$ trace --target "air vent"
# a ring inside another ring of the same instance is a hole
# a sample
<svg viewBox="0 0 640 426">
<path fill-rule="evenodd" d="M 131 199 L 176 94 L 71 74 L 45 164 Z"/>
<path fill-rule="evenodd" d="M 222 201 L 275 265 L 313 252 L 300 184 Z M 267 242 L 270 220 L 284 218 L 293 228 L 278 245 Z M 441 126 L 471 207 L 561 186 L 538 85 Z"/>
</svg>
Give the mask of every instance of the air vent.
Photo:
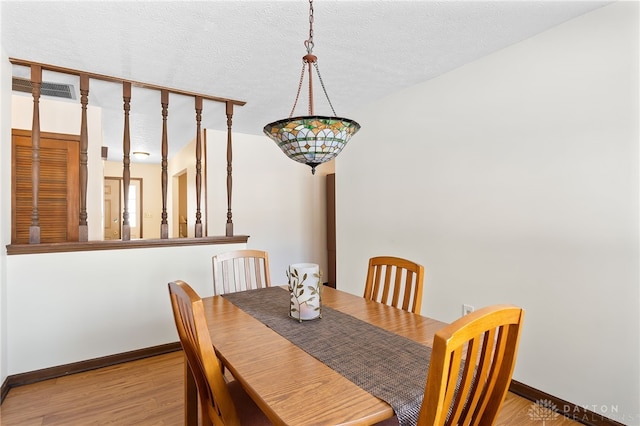
<svg viewBox="0 0 640 426">
<path fill-rule="evenodd" d="M 76 99 L 74 86 L 70 84 L 64 84 L 48 82 L 42 82 L 41 89 L 41 95 L 67 99 Z M 15 91 L 28 93 L 32 93 L 32 84 L 30 80 L 22 78 L 13 77 L 12 82 L 12 90 Z"/>
</svg>

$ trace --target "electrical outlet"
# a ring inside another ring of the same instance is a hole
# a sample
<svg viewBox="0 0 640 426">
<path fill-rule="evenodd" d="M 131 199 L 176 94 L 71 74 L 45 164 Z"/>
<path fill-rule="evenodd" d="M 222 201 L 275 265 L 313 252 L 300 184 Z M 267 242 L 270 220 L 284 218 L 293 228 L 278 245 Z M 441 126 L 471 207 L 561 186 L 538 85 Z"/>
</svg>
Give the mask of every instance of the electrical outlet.
<svg viewBox="0 0 640 426">
<path fill-rule="evenodd" d="M 463 316 L 468 314 L 474 311 L 476 309 L 471 305 L 467 304 L 463 304 L 462 307 L 462 314 Z"/>
</svg>

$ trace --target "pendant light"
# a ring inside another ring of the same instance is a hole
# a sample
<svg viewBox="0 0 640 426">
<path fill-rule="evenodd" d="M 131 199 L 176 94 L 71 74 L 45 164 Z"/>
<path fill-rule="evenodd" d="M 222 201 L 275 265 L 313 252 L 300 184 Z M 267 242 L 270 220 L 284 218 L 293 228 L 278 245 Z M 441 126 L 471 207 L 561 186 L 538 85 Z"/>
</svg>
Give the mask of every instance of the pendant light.
<svg viewBox="0 0 640 426">
<path fill-rule="evenodd" d="M 288 157 L 296 161 L 310 166 L 313 174 L 315 174 L 315 168 L 320 164 L 331 160 L 336 157 L 355 133 L 360 129 L 360 125 L 356 122 L 347 118 L 337 117 L 327 93 L 318 68 L 317 58 L 313 53 L 313 27 L 314 17 L 313 0 L 309 0 L 309 39 L 304 42 L 307 52 L 303 57 L 302 69 L 297 94 L 289 118 L 279 120 L 266 125 L 262 131 L 273 140 Z M 314 115 L 312 71 L 314 67 L 325 96 L 333 113 L 333 116 Z M 305 74 L 308 68 L 309 110 L 307 116 L 293 116 L 301 91 Z"/>
</svg>

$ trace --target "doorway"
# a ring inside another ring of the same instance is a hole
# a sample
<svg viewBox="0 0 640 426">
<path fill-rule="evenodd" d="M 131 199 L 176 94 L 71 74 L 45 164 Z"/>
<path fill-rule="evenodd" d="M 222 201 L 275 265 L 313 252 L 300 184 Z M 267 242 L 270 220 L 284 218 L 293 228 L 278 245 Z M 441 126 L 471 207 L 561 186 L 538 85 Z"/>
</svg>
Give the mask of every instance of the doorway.
<svg viewBox="0 0 640 426">
<path fill-rule="evenodd" d="M 121 239 L 122 225 L 122 215 L 124 203 L 123 179 L 119 177 L 104 177 L 104 240 L 117 240 Z M 142 178 L 130 178 L 128 208 L 129 215 L 130 235 L 131 239 L 136 239 L 143 238 L 142 217 L 142 189 L 143 185 Z"/>
<path fill-rule="evenodd" d="M 187 197 L 187 174 L 188 173 L 184 172 L 177 176 L 178 188 L 178 192 L 177 196 L 178 202 L 178 215 L 175 216 L 178 218 L 178 238 L 184 238 L 188 237 L 188 227 L 187 220 L 188 216 Z"/>
</svg>

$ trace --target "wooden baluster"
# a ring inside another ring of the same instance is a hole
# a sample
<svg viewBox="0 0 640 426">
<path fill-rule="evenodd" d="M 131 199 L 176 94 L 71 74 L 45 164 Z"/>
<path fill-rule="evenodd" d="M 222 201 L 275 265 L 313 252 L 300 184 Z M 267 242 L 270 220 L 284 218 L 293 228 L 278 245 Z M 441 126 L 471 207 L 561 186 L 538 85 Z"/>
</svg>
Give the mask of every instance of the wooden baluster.
<svg viewBox="0 0 640 426">
<path fill-rule="evenodd" d="M 162 115 L 163 119 L 162 138 L 162 161 L 161 165 L 162 169 L 161 173 L 162 197 L 162 212 L 161 217 L 162 217 L 160 234 L 162 239 L 166 239 L 169 237 L 167 216 L 167 202 L 168 180 L 168 173 L 167 175 L 168 164 L 167 160 L 168 154 L 167 118 L 168 112 L 169 95 L 168 90 L 162 89 L 161 93 Z"/>
<path fill-rule="evenodd" d="M 199 238 L 203 236 L 203 231 L 201 219 L 201 161 L 202 157 L 201 124 L 201 120 L 203 105 L 203 98 L 197 95 L 195 98 L 196 122 L 196 183 L 195 181 L 196 189 L 196 212 L 195 233 L 195 237 Z"/>
<path fill-rule="evenodd" d="M 31 75 L 33 106 L 32 137 L 32 205 L 31 224 L 29 230 L 29 244 L 40 244 L 40 230 L 38 205 L 39 191 L 40 163 L 40 130 L 39 107 L 39 99 L 41 94 L 42 74 L 41 66 L 35 65 L 31 65 Z"/>
<path fill-rule="evenodd" d="M 129 241 L 131 237 L 130 234 L 129 211 L 128 207 L 130 178 L 130 135 L 129 116 L 131 96 L 131 82 L 123 82 L 124 119 L 123 152 L 123 190 L 124 206 L 123 213 L 122 236 L 122 241 Z"/>
<path fill-rule="evenodd" d="M 80 81 L 81 105 L 82 108 L 80 136 L 80 165 L 79 169 L 80 185 L 80 201 L 79 224 L 79 230 L 78 241 L 83 242 L 88 241 L 87 204 L 88 160 L 88 137 L 87 114 L 87 109 L 89 89 L 89 78 L 87 74 L 80 74 Z"/>
<path fill-rule="evenodd" d="M 227 100 L 226 105 L 227 127 L 227 199 L 228 205 L 226 229 L 226 236 L 233 236 L 233 228 L 231 204 L 232 196 L 232 127 L 233 107 L 233 103 Z"/>
</svg>

